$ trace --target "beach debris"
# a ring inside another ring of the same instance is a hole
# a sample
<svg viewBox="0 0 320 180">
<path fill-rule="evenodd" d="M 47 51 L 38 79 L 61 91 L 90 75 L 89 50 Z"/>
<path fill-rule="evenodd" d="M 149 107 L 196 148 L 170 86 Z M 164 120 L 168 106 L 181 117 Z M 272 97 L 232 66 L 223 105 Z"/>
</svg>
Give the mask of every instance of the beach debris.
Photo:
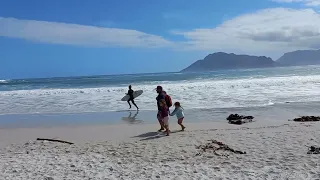
<svg viewBox="0 0 320 180">
<path fill-rule="evenodd" d="M 320 121 L 320 117 L 318 116 L 304 116 L 297 118 L 293 119 L 293 121 L 298 122 L 311 122 Z"/>
<path fill-rule="evenodd" d="M 230 124 L 234 124 L 239 125 L 250 122 L 252 122 L 254 118 L 253 116 L 246 116 L 235 114 L 231 114 L 227 117 L 227 121 L 228 120 Z"/>
<path fill-rule="evenodd" d="M 66 141 L 54 139 L 49 139 L 41 138 L 37 138 L 37 140 L 42 141 L 46 141 L 57 142 L 69 144 L 72 145 L 70 144 L 74 144 L 74 143 Z"/>
<path fill-rule="evenodd" d="M 210 142 L 203 145 L 200 145 L 195 148 L 202 150 L 195 156 L 199 156 L 201 155 L 205 152 L 207 152 L 209 151 L 213 153 L 218 156 L 224 156 L 228 157 L 228 155 L 223 155 L 216 152 L 219 151 L 228 151 L 237 154 L 246 154 L 246 152 L 235 150 L 231 148 L 227 145 L 223 143 L 216 140 L 207 140 L 210 141 Z"/>
<path fill-rule="evenodd" d="M 50 177 L 45 177 L 44 180 L 54 180 L 54 178 Z"/>
<path fill-rule="evenodd" d="M 320 147 L 310 146 L 308 150 L 308 153 L 306 154 L 320 154 Z"/>
</svg>

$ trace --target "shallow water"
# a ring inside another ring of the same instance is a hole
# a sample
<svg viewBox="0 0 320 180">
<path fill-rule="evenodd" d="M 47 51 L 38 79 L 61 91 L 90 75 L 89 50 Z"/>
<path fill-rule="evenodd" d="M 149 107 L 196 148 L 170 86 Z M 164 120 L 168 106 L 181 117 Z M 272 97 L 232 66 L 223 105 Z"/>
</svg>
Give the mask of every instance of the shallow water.
<svg viewBox="0 0 320 180">
<path fill-rule="evenodd" d="M 142 125 L 140 124 L 157 124 L 156 111 L 143 110 L 139 111 L 131 110 L 133 111 L 121 110 L 123 111 L 104 112 L 82 113 L 60 113 L 50 114 L 46 113 L 42 114 L 16 114 L 0 115 L 0 128 L 33 128 L 44 127 L 48 128 L 55 127 L 64 127 L 87 126 L 95 126 L 115 124 Z M 223 122 L 227 123 L 226 119 L 230 113 L 235 113 L 254 116 L 254 121 L 275 121 L 288 122 L 289 119 L 293 119 L 300 116 L 309 115 L 313 115 L 320 116 L 320 102 L 309 102 L 307 103 L 292 103 L 273 105 L 262 107 L 249 107 L 231 108 L 209 109 L 189 109 L 185 110 L 185 123 L 206 122 Z M 176 124 L 177 120 L 175 116 L 170 117 L 170 124 Z"/>
</svg>

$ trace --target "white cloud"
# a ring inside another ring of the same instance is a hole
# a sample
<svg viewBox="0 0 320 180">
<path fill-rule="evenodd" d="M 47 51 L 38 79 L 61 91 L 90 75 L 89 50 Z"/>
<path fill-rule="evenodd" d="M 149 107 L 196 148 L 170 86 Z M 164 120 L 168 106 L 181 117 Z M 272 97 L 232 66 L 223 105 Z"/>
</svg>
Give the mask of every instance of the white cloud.
<svg viewBox="0 0 320 180">
<path fill-rule="evenodd" d="M 271 1 L 282 3 L 302 3 L 306 5 L 307 6 L 314 6 L 312 7 L 320 6 L 320 0 L 273 0 Z"/>
<path fill-rule="evenodd" d="M 218 51 L 262 55 L 267 55 L 273 57 L 279 57 L 282 53 L 299 49 L 320 49 L 320 14 L 312 9 L 297 9 L 273 8 L 242 15 L 228 20 L 214 28 L 208 29 L 201 28 L 184 31 L 172 31 L 173 34 L 182 36 L 186 39 L 183 41 L 175 42 L 156 35 L 148 34 L 139 31 L 113 28 L 108 28 L 61 23 L 29 20 L 21 20 L 10 18 L 4 18 L 0 17 L 0 36 L 26 39 L 38 42 L 60 44 L 88 46 L 115 47 L 140 47 L 149 48 L 168 47 L 176 49 L 202 51 L 210 53 Z"/>
<path fill-rule="evenodd" d="M 196 29 L 188 31 L 173 31 L 174 34 L 183 35 L 186 39 L 184 46 L 190 49 L 206 50 L 210 52 L 217 51 L 238 52 L 256 54 L 274 54 L 272 53 L 280 54 L 287 51 L 302 49 L 320 48 L 320 15 L 312 9 L 306 9 L 300 10 L 280 8 L 276 8 L 274 9 L 266 9 L 254 13 L 242 15 L 227 21 L 215 28 L 209 29 Z"/>
<path fill-rule="evenodd" d="M 160 36 L 149 34 L 134 30 L 111 28 L 107 28 L 74 24 L 29 20 L 21 20 L 13 18 L 8 18 L 0 17 L 0 36 L 24 39 L 39 42 L 57 44 L 77 45 L 84 46 L 91 46 L 108 47 L 112 46 L 125 47 L 145 47 L 149 48 L 160 47 L 168 47 L 174 44 Z"/>
</svg>

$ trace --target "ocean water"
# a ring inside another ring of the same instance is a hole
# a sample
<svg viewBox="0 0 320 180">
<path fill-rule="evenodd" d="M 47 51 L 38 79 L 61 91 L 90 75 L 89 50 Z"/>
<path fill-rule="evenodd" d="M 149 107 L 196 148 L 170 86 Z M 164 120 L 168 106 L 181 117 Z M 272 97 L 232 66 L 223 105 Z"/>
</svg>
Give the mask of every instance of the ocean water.
<svg viewBox="0 0 320 180">
<path fill-rule="evenodd" d="M 282 105 L 289 103 L 315 103 L 320 102 L 320 66 L 308 66 L 304 67 L 288 67 L 261 69 L 239 70 L 228 70 L 212 72 L 198 73 L 166 73 L 125 75 L 103 76 L 77 77 L 34 79 L 4 80 L 0 80 L 0 115 L 15 114 L 78 113 L 95 112 L 99 113 L 113 111 L 118 112 L 128 109 L 128 103 L 119 100 L 124 96 L 127 91 L 127 86 L 131 84 L 134 90 L 142 90 L 145 92 L 135 100 L 142 111 L 156 110 L 156 93 L 154 89 L 157 85 L 161 85 L 174 101 L 180 101 L 186 111 L 198 109 L 198 112 L 217 111 L 223 109 L 252 108 Z"/>
</svg>

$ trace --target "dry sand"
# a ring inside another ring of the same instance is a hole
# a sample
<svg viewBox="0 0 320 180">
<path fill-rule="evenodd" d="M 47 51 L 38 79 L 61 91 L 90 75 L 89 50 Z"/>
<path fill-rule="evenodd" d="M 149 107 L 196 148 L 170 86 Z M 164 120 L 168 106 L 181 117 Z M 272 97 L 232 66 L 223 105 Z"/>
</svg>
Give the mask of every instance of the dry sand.
<svg viewBox="0 0 320 180">
<path fill-rule="evenodd" d="M 0 129 L 0 140 L 2 148 L 0 152 L 0 179 L 7 179 L 11 180 L 20 179 L 71 179 L 177 179 L 280 179 L 320 179 L 320 155 L 313 155 L 307 154 L 308 146 L 315 145 L 320 145 L 320 123 L 272 122 L 256 122 L 240 126 L 223 123 L 207 123 L 187 124 L 187 131 L 183 132 L 174 131 L 179 127 L 171 123 L 173 133 L 168 138 L 161 133 L 149 132 L 157 129 L 158 125 L 119 125 L 96 127 L 84 127 L 43 129 Z M 225 151 L 218 151 L 219 156 L 210 151 L 197 155 L 200 151 L 196 146 L 207 143 L 211 138 L 224 143 L 236 150 L 245 151 L 247 154 L 236 154 Z M 74 146 L 70 145 L 52 142 L 34 141 L 37 137 L 48 138 L 56 138 L 75 142 Z"/>
</svg>

